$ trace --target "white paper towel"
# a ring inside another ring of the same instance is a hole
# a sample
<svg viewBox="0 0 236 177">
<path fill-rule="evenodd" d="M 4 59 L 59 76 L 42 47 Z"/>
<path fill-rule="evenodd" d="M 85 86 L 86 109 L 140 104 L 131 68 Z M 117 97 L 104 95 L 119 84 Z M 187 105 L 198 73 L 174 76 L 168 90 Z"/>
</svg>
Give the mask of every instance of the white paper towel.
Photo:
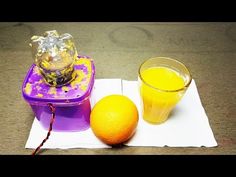
<svg viewBox="0 0 236 177">
<path fill-rule="evenodd" d="M 124 145 L 131 146 L 154 146 L 161 147 L 165 146 L 176 147 L 199 147 L 203 146 L 208 147 L 218 146 L 210 126 L 205 112 L 202 106 L 194 80 L 192 82 L 189 88 L 182 99 L 176 107 L 170 117 L 165 123 L 158 125 L 153 125 L 144 121 L 141 115 L 140 101 L 137 84 L 137 81 L 127 81 L 119 79 L 96 79 L 93 92 L 91 96 L 91 104 L 92 106 L 103 97 L 112 94 L 122 94 L 128 96 L 136 105 L 139 111 L 139 122 L 135 135 Z M 90 128 L 88 130 L 81 132 L 52 132 L 48 140 L 42 148 L 59 148 L 63 149 L 74 148 L 111 148 L 98 139 L 97 139 Z M 25 148 L 36 148 L 46 136 L 47 131 L 42 128 L 35 117 Z"/>
<path fill-rule="evenodd" d="M 157 146 L 161 147 L 165 146 L 176 147 L 202 147 L 200 146 L 210 147 L 217 146 L 217 144 L 212 131 L 209 124 L 208 119 L 205 112 L 200 100 L 194 79 L 181 101 L 177 105 L 173 111 L 169 118 L 165 123 L 158 125 L 154 125 L 147 122 L 143 120 L 141 110 L 137 81 L 123 81 L 123 94 L 129 97 L 136 105 L 139 111 L 139 115 L 140 117 L 138 126 L 135 134 L 130 141 L 125 144 L 131 146 Z"/>
</svg>

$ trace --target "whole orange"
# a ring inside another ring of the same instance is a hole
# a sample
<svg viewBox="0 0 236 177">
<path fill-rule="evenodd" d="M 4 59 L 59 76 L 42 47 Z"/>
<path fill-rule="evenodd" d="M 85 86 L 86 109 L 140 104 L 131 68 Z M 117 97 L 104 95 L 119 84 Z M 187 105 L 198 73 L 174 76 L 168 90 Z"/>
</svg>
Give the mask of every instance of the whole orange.
<svg viewBox="0 0 236 177">
<path fill-rule="evenodd" d="M 111 95 L 103 98 L 95 104 L 94 108 L 93 108 L 90 116 L 90 120 L 91 128 L 95 135 L 106 144 L 113 145 L 120 144 L 128 140 L 132 136 L 136 129 L 138 122 L 138 111 L 135 104 L 127 97 L 122 95 Z"/>
</svg>

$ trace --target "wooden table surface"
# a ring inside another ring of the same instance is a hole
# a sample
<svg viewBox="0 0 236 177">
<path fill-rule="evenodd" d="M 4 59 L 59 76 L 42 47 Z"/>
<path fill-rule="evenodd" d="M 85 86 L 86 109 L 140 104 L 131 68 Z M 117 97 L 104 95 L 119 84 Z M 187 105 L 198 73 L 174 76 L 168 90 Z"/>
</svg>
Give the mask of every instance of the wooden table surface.
<svg viewBox="0 0 236 177">
<path fill-rule="evenodd" d="M 49 23 L 0 23 L 0 81 L 1 85 L 0 94 L 0 154 L 31 154 L 32 149 L 25 149 L 25 145 L 34 117 L 32 110 L 22 97 L 21 92 L 21 86 L 27 70 L 34 61 L 31 55 L 31 51 L 28 43 L 32 35 L 41 35 L 44 31 L 56 29 L 61 33 L 68 32 L 74 36 L 79 54 L 85 54 L 93 57 L 96 65 L 96 78 L 120 78 L 130 80 L 136 80 L 139 65 L 146 59 L 157 56 L 166 56 L 178 59 L 187 65 L 191 72 L 196 82 L 202 103 L 205 109 L 218 146 L 213 148 L 182 148 L 160 147 L 126 147 L 107 149 L 93 149 L 43 150 L 40 154 L 236 154 L 236 93 L 235 89 L 236 83 L 236 23 Z"/>
</svg>

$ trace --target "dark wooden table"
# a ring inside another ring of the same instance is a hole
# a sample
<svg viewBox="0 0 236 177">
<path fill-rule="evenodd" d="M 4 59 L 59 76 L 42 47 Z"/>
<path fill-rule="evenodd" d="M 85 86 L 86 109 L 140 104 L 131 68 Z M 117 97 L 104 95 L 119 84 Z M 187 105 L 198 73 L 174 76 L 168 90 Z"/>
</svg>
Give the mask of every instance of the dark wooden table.
<svg viewBox="0 0 236 177">
<path fill-rule="evenodd" d="M 53 150 L 45 150 L 40 154 L 236 154 L 236 94 L 235 90 L 236 82 L 236 23 L 48 23 L 0 23 L 0 76 L 1 80 L 0 99 L 0 154 L 31 154 L 32 149 L 25 149 L 25 145 L 34 117 L 32 110 L 29 106 L 23 99 L 21 95 L 21 86 L 26 73 L 33 61 L 30 48 L 28 44 L 32 35 L 41 35 L 44 31 L 56 29 L 61 33 L 68 32 L 74 36 L 79 53 L 88 55 L 93 57 L 96 65 L 96 78 L 120 78 L 130 80 L 136 80 L 138 67 L 146 59 L 157 56 L 166 56 L 178 59 L 187 65 L 191 72 L 196 82 L 202 102 L 208 116 L 211 127 L 218 143 L 218 147 L 210 148 L 174 148 L 166 147 L 162 148 L 154 147 L 125 147 L 109 149 L 83 149 Z"/>
</svg>

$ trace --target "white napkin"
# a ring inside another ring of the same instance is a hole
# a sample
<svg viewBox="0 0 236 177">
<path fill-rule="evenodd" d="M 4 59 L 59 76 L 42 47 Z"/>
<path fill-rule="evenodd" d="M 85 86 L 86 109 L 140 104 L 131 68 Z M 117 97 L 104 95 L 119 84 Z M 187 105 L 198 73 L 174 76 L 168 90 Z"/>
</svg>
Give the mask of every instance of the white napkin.
<svg viewBox="0 0 236 177">
<path fill-rule="evenodd" d="M 165 146 L 174 147 L 199 147 L 203 146 L 208 147 L 213 147 L 218 145 L 215 139 L 212 131 L 209 124 L 208 119 L 200 100 L 195 82 L 192 79 L 192 82 L 181 101 L 177 105 L 173 111 L 173 113 L 165 123 L 157 125 L 150 124 L 143 120 L 141 110 L 139 94 L 138 90 L 137 81 L 123 81 L 123 94 L 129 97 L 136 105 L 139 111 L 139 117 L 140 117 L 138 125 L 136 132 L 130 141 L 125 144 L 131 146 L 156 146 L 161 147 Z"/>
<path fill-rule="evenodd" d="M 122 94 L 128 96 L 136 105 L 139 111 L 139 122 L 135 135 L 124 145 L 131 146 L 156 146 L 161 147 L 165 146 L 176 147 L 199 147 L 203 146 L 208 147 L 218 146 L 210 126 L 205 112 L 202 106 L 194 80 L 192 82 L 189 88 L 183 98 L 175 108 L 174 112 L 166 122 L 160 125 L 153 125 L 144 121 L 141 115 L 140 101 L 137 84 L 137 81 L 127 81 L 119 79 L 96 79 L 91 97 L 91 104 L 92 106 L 104 96 L 112 94 Z M 52 132 L 49 138 L 42 148 L 59 148 L 63 149 L 74 148 L 111 148 L 98 139 L 97 139 L 90 128 L 88 130 L 81 132 Z M 43 129 L 35 117 L 25 148 L 36 148 L 46 136 L 47 131 Z"/>
</svg>

